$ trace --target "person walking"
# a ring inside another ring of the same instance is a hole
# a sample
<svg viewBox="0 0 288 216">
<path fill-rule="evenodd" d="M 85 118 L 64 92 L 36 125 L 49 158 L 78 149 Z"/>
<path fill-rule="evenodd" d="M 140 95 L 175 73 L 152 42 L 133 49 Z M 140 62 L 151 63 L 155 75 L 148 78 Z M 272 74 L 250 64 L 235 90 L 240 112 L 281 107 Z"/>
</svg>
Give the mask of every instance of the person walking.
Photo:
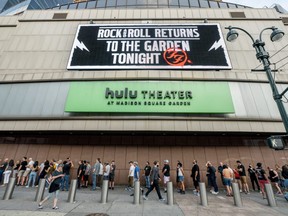
<svg viewBox="0 0 288 216">
<path fill-rule="evenodd" d="M 133 161 L 129 161 L 129 165 L 130 165 L 129 169 L 128 178 L 128 184 L 127 188 L 124 189 L 130 191 L 131 191 L 133 187 L 134 175 L 135 165 L 134 167 Z"/>
<path fill-rule="evenodd" d="M 199 167 L 197 163 L 197 160 L 193 160 L 193 166 L 191 172 L 191 176 L 195 189 L 193 192 L 196 196 L 200 196 L 199 192 L 200 192 L 199 188 L 200 176 L 200 171 Z"/>
<path fill-rule="evenodd" d="M 109 189 L 110 189 L 114 190 L 114 186 L 115 174 L 116 167 L 115 162 L 113 159 L 110 166 L 109 181 Z"/>
<path fill-rule="evenodd" d="M 169 160 L 164 160 L 164 166 L 162 170 L 163 177 L 164 189 L 164 193 L 167 193 L 167 182 L 171 181 L 170 180 L 170 171 Z"/>
<path fill-rule="evenodd" d="M 136 161 L 134 161 L 133 164 L 135 168 L 134 169 L 133 184 L 134 186 L 135 184 L 135 182 L 140 180 L 140 167 L 138 166 L 138 162 Z M 134 196 L 134 193 L 133 193 L 131 194 L 130 195 L 130 196 Z"/>
<path fill-rule="evenodd" d="M 149 189 L 151 185 L 150 186 L 150 181 L 151 167 L 149 161 L 148 162 L 147 160 L 146 165 L 144 169 L 144 174 L 146 186 L 147 189 Z"/>
<path fill-rule="evenodd" d="M 51 176 L 49 178 L 50 183 L 49 192 L 48 196 L 43 200 L 39 202 L 38 207 L 39 209 L 43 209 L 43 204 L 51 198 L 54 193 L 54 198 L 53 205 L 52 209 L 56 210 L 58 209 L 57 202 L 59 197 L 59 193 L 60 187 L 61 179 L 64 175 L 62 171 L 63 171 L 63 164 L 61 164 L 57 166 L 56 170 L 52 172 Z"/>
<path fill-rule="evenodd" d="M 160 178 L 159 173 L 159 163 L 158 161 L 154 161 L 154 167 L 152 168 L 151 175 L 151 185 L 147 192 L 146 192 L 144 196 L 143 194 L 143 199 L 148 200 L 148 196 L 151 191 L 153 191 L 154 187 L 156 190 L 157 194 L 160 201 L 165 201 L 165 200 L 162 196 L 160 192 L 159 181 Z"/>
<path fill-rule="evenodd" d="M 207 173 L 208 181 L 210 181 L 211 185 L 212 186 L 214 190 L 212 191 L 213 190 L 209 191 L 213 194 L 217 195 L 219 193 L 218 188 L 218 186 L 216 180 L 216 170 L 214 166 L 212 166 L 212 164 L 209 160 L 207 163 Z"/>
<path fill-rule="evenodd" d="M 250 163 L 248 169 L 248 171 L 247 169 L 250 178 L 253 190 L 254 192 L 255 190 L 255 183 L 259 192 L 260 191 L 260 187 L 257 179 L 255 167 L 254 169 Z"/>
</svg>

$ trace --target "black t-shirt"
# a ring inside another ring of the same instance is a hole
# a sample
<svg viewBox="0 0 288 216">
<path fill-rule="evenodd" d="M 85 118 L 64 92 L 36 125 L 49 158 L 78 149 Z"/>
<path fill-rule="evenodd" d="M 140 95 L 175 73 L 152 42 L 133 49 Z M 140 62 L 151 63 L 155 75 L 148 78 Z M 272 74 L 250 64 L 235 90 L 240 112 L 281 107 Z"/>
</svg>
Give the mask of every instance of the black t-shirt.
<svg viewBox="0 0 288 216">
<path fill-rule="evenodd" d="M 19 170 L 26 170 L 26 165 L 27 167 L 28 163 L 27 161 L 22 161 L 21 164 L 21 169 Z"/>
<path fill-rule="evenodd" d="M 257 176 L 259 181 L 260 180 L 267 180 L 264 174 L 266 174 L 265 170 L 260 167 L 257 167 L 256 170 Z"/>
<path fill-rule="evenodd" d="M 170 175 L 170 167 L 167 163 L 166 166 L 165 164 L 162 170 L 162 173 L 166 168 L 166 172 L 164 173 L 164 177 L 165 176 L 169 177 Z"/>
<path fill-rule="evenodd" d="M 238 168 L 238 170 L 240 176 L 246 176 L 246 173 L 244 165 L 240 164 L 242 165 L 240 165 L 236 168 Z M 242 169 L 242 171 L 239 170 L 240 169 Z"/>
<path fill-rule="evenodd" d="M 63 167 L 63 174 L 67 175 L 71 175 L 70 174 L 71 163 L 66 163 Z"/>
<path fill-rule="evenodd" d="M 252 176 L 252 178 L 255 177 L 256 177 L 256 170 L 252 168 L 248 168 L 248 172 L 251 178 Z"/>
<path fill-rule="evenodd" d="M 40 176 L 44 177 L 47 173 L 47 171 L 50 166 L 49 163 L 48 165 L 44 165 L 44 167 L 41 173 L 40 172 Z"/>
<path fill-rule="evenodd" d="M 14 169 L 14 170 L 18 170 L 20 166 L 20 164 L 16 164 L 15 168 Z"/>
<path fill-rule="evenodd" d="M 223 166 L 218 166 L 218 171 L 221 175 L 222 177 L 223 175 Z"/>
<path fill-rule="evenodd" d="M 56 170 L 52 173 L 52 176 L 57 176 L 61 174 L 63 174 L 63 173 Z M 57 177 L 59 178 L 54 179 L 54 183 L 59 185 L 61 182 L 61 177 Z"/>
<path fill-rule="evenodd" d="M 145 166 L 144 170 L 145 172 L 145 176 L 149 176 L 151 172 L 151 166 L 147 165 L 148 166 Z"/>
<path fill-rule="evenodd" d="M 1 166 L 0 169 L 4 171 L 6 168 L 8 164 L 9 163 L 5 162 L 2 164 L 2 168 Z"/>
<path fill-rule="evenodd" d="M 192 168 L 192 172 L 191 176 L 193 179 L 194 180 L 195 179 L 196 171 L 198 172 L 196 178 L 197 180 L 200 179 L 200 172 L 198 164 L 194 164 L 194 166 Z"/>
<path fill-rule="evenodd" d="M 77 173 L 79 175 L 81 169 L 81 172 L 82 170 L 81 175 L 84 175 L 85 171 L 84 167 L 85 165 L 84 164 L 80 164 L 78 168 Z"/>
<path fill-rule="evenodd" d="M 215 167 L 211 166 L 210 165 L 207 169 L 208 173 L 209 172 L 208 176 L 212 178 L 216 176 L 216 171 Z"/>
</svg>

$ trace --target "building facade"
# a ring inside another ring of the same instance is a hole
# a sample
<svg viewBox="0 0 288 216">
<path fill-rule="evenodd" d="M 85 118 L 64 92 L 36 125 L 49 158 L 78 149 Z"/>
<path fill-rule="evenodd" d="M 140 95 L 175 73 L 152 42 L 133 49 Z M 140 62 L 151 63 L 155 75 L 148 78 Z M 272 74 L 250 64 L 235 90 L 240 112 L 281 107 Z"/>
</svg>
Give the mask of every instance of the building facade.
<svg viewBox="0 0 288 216">
<path fill-rule="evenodd" d="M 219 7 L 220 2 L 209 1 L 209 5 L 217 3 L 218 8 L 166 7 L 128 7 L 114 8 L 63 10 L 60 5 L 56 10 L 27 10 L 21 15 L 0 17 L 0 132 L 0 158 L 13 158 L 17 160 L 25 156 L 38 160 L 71 158 L 76 165 L 81 158 L 94 163 L 98 156 L 104 161 L 116 160 L 116 182 L 123 184 L 127 182 L 128 161 L 137 160 L 143 169 L 146 161 L 163 160 L 167 159 L 171 162 L 172 176 L 175 176 L 176 163 L 179 159 L 183 163 L 186 174 L 185 182 L 191 186 L 190 170 L 194 159 L 198 160 L 202 175 L 201 180 L 205 180 L 206 163 L 209 159 L 216 167 L 221 160 L 234 168 L 237 160 L 241 160 L 244 165 L 255 164 L 260 161 L 266 166 L 282 165 L 288 162 L 288 152 L 270 150 L 265 141 L 270 135 L 285 134 L 285 130 L 271 91 L 266 75 L 257 59 L 250 38 L 241 32 L 237 41 L 233 43 L 226 42 L 227 26 L 235 26 L 245 28 L 256 39 L 263 28 L 275 26 L 287 33 L 288 15 L 278 13 L 275 9 L 256 9 L 241 7 L 228 8 Z M 287 68 L 288 40 L 286 35 L 280 42 L 272 43 L 269 38 L 271 32 L 265 31 L 262 37 L 271 56 L 270 60 L 278 88 L 282 91 L 287 87 L 288 79 Z"/>
</svg>

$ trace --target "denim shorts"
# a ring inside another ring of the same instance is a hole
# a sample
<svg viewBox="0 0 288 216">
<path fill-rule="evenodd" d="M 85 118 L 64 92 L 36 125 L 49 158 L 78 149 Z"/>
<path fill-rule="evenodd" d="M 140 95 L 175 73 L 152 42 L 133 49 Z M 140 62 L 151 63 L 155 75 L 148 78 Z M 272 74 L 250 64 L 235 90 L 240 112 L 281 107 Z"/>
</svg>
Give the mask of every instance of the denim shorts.
<svg viewBox="0 0 288 216">
<path fill-rule="evenodd" d="M 225 186 L 231 186 L 232 185 L 231 178 L 223 178 L 223 182 Z"/>
<path fill-rule="evenodd" d="M 184 176 L 178 176 L 178 178 L 179 182 L 183 182 L 184 180 Z"/>
</svg>

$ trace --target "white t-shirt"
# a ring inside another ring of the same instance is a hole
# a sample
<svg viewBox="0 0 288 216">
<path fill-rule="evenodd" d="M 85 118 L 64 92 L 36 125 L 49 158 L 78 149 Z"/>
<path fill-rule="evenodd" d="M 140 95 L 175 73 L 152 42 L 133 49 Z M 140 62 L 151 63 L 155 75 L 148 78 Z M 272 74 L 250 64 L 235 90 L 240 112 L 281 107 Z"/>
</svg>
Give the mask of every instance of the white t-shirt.
<svg viewBox="0 0 288 216">
<path fill-rule="evenodd" d="M 129 175 L 130 177 L 134 177 L 134 172 L 135 168 L 132 164 L 132 166 L 130 166 L 129 171 Z"/>
<path fill-rule="evenodd" d="M 34 163 L 34 161 L 32 159 L 28 164 L 26 170 L 29 171 L 32 169 L 29 167 L 32 167 Z"/>
<path fill-rule="evenodd" d="M 181 168 L 179 168 L 178 172 L 178 176 L 183 176 L 183 174 Z"/>
<path fill-rule="evenodd" d="M 109 176 L 110 170 L 110 165 L 108 165 L 110 164 L 106 165 L 104 174 L 102 175 L 106 176 Z"/>
<path fill-rule="evenodd" d="M 101 162 L 100 164 L 99 175 L 103 175 L 103 166 Z"/>
</svg>

